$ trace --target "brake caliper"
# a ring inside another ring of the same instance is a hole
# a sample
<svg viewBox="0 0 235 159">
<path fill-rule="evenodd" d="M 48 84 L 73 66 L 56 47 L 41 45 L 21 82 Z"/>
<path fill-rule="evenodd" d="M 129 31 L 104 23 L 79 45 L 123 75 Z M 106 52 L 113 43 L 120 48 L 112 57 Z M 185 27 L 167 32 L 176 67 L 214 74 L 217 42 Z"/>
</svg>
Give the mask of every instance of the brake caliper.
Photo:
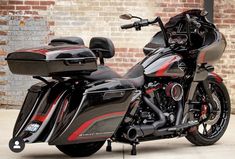
<svg viewBox="0 0 235 159">
<path fill-rule="evenodd" d="M 208 108 L 209 107 L 205 104 L 202 104 L 201 110 L 201 114 L 200 118 L 203 120 L 207 118 Z"/>
</svg>

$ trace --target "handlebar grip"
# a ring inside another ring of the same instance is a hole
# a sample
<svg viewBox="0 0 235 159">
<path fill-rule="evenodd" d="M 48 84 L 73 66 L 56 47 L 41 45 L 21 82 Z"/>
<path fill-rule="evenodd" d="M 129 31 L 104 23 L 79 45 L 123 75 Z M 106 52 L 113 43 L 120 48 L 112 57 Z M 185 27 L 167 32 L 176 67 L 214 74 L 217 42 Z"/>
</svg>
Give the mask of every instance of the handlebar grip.
<svg viewBox="0 0 235 159">
<path fill-rule="evenodd" d="M 129 29 L 134 27 L 134 24 L 124 24 L 126 25 L 122 25 L 121 28 L 122 29 Z"/>
</svg>

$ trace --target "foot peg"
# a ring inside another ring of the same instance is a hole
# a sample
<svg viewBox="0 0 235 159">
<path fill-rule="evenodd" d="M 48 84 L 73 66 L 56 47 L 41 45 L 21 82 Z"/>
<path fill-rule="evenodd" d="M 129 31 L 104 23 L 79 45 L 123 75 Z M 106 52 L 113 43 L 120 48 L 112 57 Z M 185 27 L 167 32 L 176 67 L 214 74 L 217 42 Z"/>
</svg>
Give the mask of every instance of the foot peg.
<svg viewBox="0 0 235 159">
<path fill-rule="evenodd" d="M 113 142 L 111 140 L 107 140 L 107 144 L 106 149 L 107 152 L 111 152 L 112 150 L 111 142 Z"/>
</svg>

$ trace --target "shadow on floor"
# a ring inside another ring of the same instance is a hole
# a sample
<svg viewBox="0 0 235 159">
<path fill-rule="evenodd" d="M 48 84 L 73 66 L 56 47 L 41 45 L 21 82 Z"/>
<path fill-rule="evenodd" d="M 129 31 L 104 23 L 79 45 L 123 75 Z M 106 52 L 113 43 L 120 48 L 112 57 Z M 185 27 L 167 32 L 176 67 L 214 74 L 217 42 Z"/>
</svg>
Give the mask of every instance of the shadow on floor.
<svg viewBox="0 0 235 159">
<path fill-rule="evenodd" d="M 167 153 L 171 151 L 182 153 L 182 151 L 186 150 L 187 149 L 192 149 L 194 146 L 196 149 L 196 146 L 186 142 L 185 143 L 181 143 L 177 142 L 173 143 L 170 142 L 167 144 L 162 145 L 156 142 L 150 142 L 148 145 L 148 143 L 137 146 L 137 150 L 138 154 L 142 154 L 142 155 L 146 154 L 161 153 Z M 113 151 L 111 152 L 107 152 L 103 149 L 99 151 L 95 154 L 89 157 L 90 158 L 103 158 L 122 158 L 127 155 L 130 155 L 131 150 L 131 146 L 129 145 L 122 145 L 122 149 L 121 147 L 117 149 L 113 148 Z M 72 158 L 63 154 L 58 151 L 58 153 L 55 152 L 54 154 L 52 153 L 49 154 L 47 153 L 38 152 L 38 154 L 29 154 L 22 156 L 22 158 L 29 159 L 42 159 L 40 158 L 47 159 L 59 159 L 57 158 L 64 159 L 70 159 Z M 220 144 L 219 143 L 215 145 L 212 146 L 216 146 Z"/>
</svg>

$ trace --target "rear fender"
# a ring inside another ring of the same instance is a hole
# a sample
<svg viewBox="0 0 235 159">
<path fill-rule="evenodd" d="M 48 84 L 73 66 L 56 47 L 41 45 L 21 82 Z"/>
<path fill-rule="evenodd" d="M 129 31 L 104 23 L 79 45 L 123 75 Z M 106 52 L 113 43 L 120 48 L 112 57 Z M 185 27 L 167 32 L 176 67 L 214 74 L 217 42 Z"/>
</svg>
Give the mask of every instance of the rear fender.
<svg viewBox="0 0 235 159">
<path fill-rule="evenodd" d="M 23 105 L 18 117 L 14 128 L 13 135 L 14 138 L 19 137 L 23 139 L 26 142 L 32 143 L 37 142 L 42 142 L 49 134 L 47 130 L 45 133 L 45 130 L 50 123 L 54 113 L 56 112 L 56 110 L 60 103 L 63 99 L 67 91 L 65 88 L 64 84 L 60 83 L 57 83 L 56 81 L 52 81 L 47 84 L 43 83 L 39 83 L 35 85 L 34 85 L 30 88 L 26 97 Z"/>
</svg>

